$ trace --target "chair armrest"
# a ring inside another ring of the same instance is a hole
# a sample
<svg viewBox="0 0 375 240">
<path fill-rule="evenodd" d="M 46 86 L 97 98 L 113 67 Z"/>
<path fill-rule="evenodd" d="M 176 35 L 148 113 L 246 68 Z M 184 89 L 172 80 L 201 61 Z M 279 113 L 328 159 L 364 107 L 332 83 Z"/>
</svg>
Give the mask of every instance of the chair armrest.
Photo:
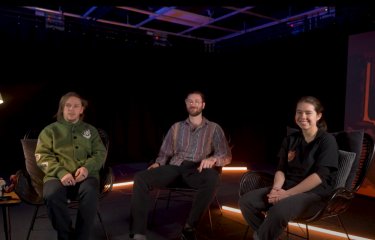
<svg viewBox="0 0 375 240">
<path fill-rule="evenodd" d="M 241 176 L 239 191 L 239 196 L 241 196 L 248 192 L 259 188 L 271 186 L 273 182 L 273 175 L 265 172 L 247 171 L 249 172 L 244 173 L 242 177 Z"/>
<path fill-rule="evenodd" d="M 31 179 L 30 176 L 26 170 L 18 170 L 16 174 L 16 179 L 15 190 L 16 194 L 20 197 L 21 200 L 29 204 L 36 205 L 40 205 L 44 204 L 44 202 L 43 197 L 38 195 L 31 183 Z"/>
</svg>

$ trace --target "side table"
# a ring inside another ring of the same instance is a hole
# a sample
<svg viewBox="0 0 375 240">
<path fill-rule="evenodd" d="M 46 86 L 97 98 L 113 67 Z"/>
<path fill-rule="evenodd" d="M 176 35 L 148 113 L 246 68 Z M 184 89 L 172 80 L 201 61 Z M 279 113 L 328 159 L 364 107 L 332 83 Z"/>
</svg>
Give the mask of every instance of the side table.
<svg viewBox="0 0 375 240">
<path fill-rule="evenodd" d="M 20 204 L 22 202 L 21 201 L 18 196 L 15 192 L 12 192 L 8 193 L 4 193 L 4 196 L 8 196 L 10 198 L 8 199 L 2 199 L 1 198 L 0 203 L 2 210 L 3 220 L 5 236 L 5 240 L 11 240 L 11 224 L 9 211 L 9 207 Z"/>
</svg>

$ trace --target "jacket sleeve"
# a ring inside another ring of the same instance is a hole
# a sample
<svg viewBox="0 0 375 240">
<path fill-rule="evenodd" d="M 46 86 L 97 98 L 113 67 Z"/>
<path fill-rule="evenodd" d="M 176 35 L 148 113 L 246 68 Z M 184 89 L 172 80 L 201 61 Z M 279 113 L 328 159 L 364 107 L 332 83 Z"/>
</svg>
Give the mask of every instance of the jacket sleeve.
<svg viewBox="0 0 375 240">
<path fill-rule="evenodd" d="M 35 155 L 38 167 L 47 175 L 56 177 L 60 179 L 65 175 L 69 173 L 58 161 L 57 157 L 53 151 L 53 133 L 51 129 L 46 129 L 45 127 L 39 135 L 35 153 Z"/>
</svg>

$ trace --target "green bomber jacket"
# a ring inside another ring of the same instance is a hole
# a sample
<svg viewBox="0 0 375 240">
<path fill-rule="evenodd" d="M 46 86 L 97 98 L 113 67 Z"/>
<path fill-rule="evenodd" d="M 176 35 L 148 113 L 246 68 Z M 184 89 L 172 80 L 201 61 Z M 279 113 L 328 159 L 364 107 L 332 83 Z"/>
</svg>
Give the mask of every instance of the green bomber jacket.
<svg viewBox="0 0 375 240">
<path fill-rule="evenodd" d="M 99 180 L 99 171 L 105 162 L 106 152 L 107 151 L 101 139 L 97 129 L 91 125 L 82 121 L 71 123 L 64 120 L 59 120 L 47 126 L 40 132 L 35 153 L 37 164 L 41 170 L 45 173 L 44 182 L 53 179 L 60 179 L 65 175 L 70 173 L 74 176 L 75 172 L 78 168 L 83 166 L 87 168 L 89 176 L 95 177 Z"/>
</svg>

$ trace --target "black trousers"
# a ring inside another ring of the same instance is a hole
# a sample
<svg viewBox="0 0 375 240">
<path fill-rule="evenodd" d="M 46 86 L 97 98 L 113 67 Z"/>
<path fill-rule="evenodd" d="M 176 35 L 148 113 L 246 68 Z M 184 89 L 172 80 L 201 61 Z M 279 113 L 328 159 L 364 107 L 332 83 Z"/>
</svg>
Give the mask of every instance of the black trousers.
<svg viewBox="0 0 375 240">
<path fill-rule="evenodd" d="M 61 240 L 75 239 L 80 240 L 89 240 L 92 231 L 96 213 L 97 213 L 97 209 L 99 192 L 99 181 L 93 177 L 89 177 L 82 182 L 78 183 L 74 186 L 68 186 L 70 187 L 63 186 L 59 180 L 50 180 L 44 183 L 43 192 L 44 198 L 46 202 L 49 217 L 51 221 L 53 228 L 57 231 L 58 239 Z M 72 219 L 69 213 L 68 203 L 68 199 L 73 200 L 79 200 L 79 205 L 76 219 L 75 230 L 73 233 Z"/>
<path fill-rule="evenodd" d="M 265 187 L 267 188 L 262 188 L 251 191 L 243 195 L 239 200 L 239 206 L 243 216 L 249 225 L 257 234 L 260 240 L 277 240 L 287 226 L 288 222 L 300 217 L 309 217 L 315 214 L 319 210 L 321 209 L 324 203 L 319 195 L 312 193 L 303 193 L 294 195 L 286 198 L 273 205 L 268 203 L 266 195 L 271 191 L 271 188 Z M 262 211 L 267 211 L 267 217 L 265 217 Z"/>
<path fill-rule="evenodd" d="M 166 186 L 172 183 L 176 178 L 181 177 L 184 182 L 189 186 L 197 189 L 198 190 L 193 200 L 192 206 L 186 223 L 193 227 L 197 227 L 198 224 L 203 215 L 208 208 L 214 197 L 220 181 L 220 173 L 215 169 L 203 169 L 202 172 L 198 172 L 197 167 L 200 166 L 196 163 L 184 161 L 181 166 L 165 165 L 152 169 L 139 172 L 135 175 L 131 203 L 130 233 L 145 235 L 148 218 L 149 206 L 152 199 L 149 193 L 152 189 Z"/>
</svg>

